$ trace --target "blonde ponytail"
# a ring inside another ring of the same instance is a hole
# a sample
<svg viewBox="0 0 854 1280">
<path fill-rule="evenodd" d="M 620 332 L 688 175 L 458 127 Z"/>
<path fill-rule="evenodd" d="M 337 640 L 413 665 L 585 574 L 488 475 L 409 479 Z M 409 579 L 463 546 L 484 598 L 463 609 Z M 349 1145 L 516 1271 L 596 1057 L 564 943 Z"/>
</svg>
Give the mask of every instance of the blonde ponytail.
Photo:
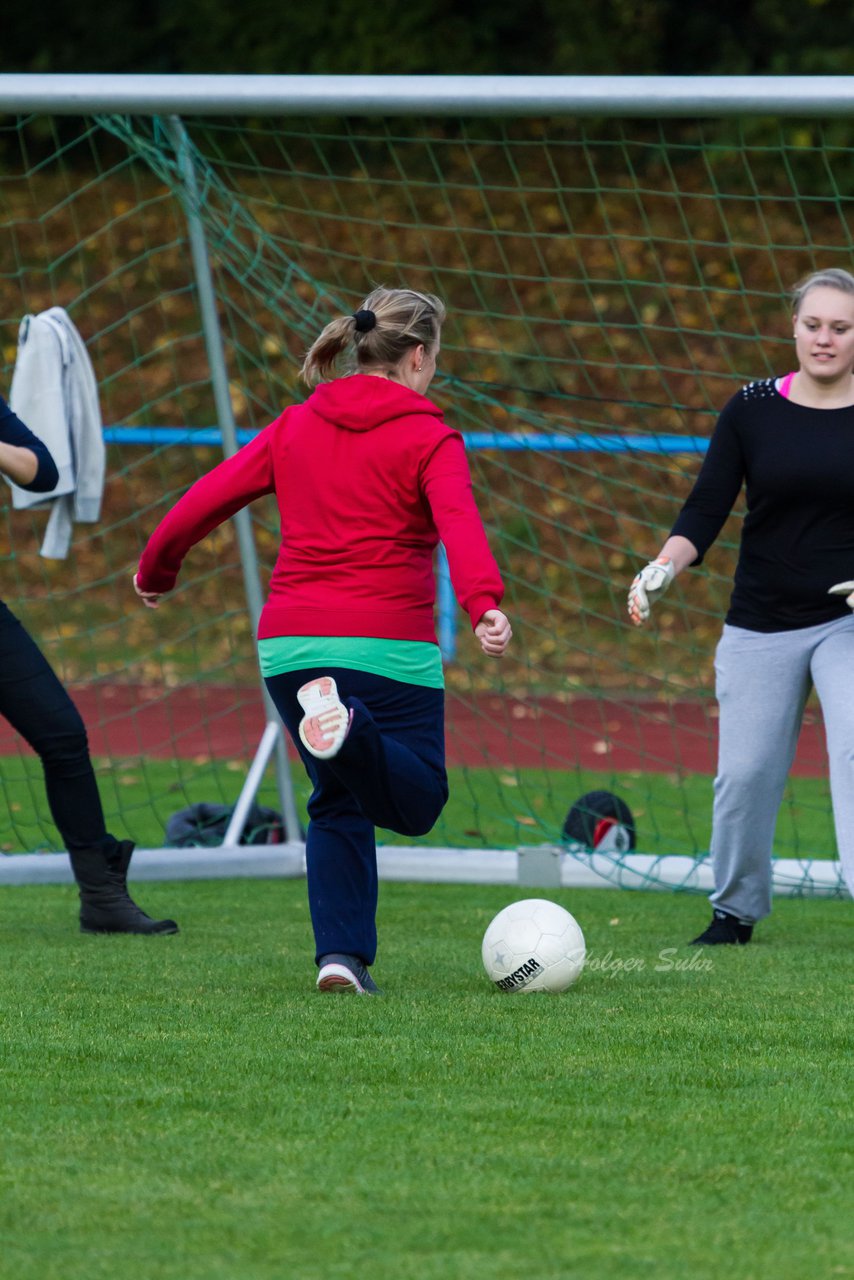
<svg viewBox="0 0 854 1280">
<path fill-rule="evenodd" d="M 336 363 L 346 351 L 349 357 L 349 371 L 376 370 L 393 371 L 412 347 L 422 345 L 430 351 L 438 343 L 446 312 L 444 303 L 436 296 L 411 290 L 380 287 L 372 292 L 353 315 L 338 317 L 325 327 L 306 355 L 300 375 L 307 385 L 313 386 L 332 377 Z"/>
</svg>

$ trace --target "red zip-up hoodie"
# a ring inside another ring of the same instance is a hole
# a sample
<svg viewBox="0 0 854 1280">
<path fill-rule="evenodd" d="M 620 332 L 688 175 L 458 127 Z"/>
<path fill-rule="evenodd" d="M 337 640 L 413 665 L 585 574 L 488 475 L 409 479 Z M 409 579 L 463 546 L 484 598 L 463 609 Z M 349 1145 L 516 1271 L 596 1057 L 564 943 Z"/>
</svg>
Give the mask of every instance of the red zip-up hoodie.
<svg viewBox="0 0 854 1280">
<path fill-rule="evenodd" d="M 281 543 L 258 631 L 259 638 L 287 635 L 361 636 L 435 642 L 433 555 L 439 539 L 445 544 L 455 595 L 475 626 L 486 610 L 498 607 L 504 587 L 475 504 L 462 437 L 444 423 L 441 410 L 425 397 L 385 378 L 358 374 L 319 385 L 304 403 L 287 409 L 252 441 L 195 483 L 157 526 L 140 559 L 138 585 L 143 591 L 164 592 L 173 588 L 182 562 L 190 547 L 252 500 L 275 491 L 281 518 Z"/>
</svg>

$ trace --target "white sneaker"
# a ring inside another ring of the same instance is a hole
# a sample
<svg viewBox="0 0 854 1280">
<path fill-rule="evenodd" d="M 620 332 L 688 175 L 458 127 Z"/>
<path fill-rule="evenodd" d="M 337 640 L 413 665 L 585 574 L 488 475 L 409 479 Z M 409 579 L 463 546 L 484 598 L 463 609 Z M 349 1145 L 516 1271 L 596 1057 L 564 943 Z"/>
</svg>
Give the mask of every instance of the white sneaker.
<svg viewBox="0 0 854 1280">
<path fill-rule="evenodd" d="M 320 966 L 316 985 L 318 990 L 325 993 L 353 993 L 361 995 L 380 995 L 380 991 L 363 962 L 354 956 L 342 954 L 329 954 L 320 958 Z"/>
<path fill-rule="evenodd" d="M 335 680 L 330 675 L 315 679 L 303 685 L 297 693 L 297 698 L 305 714 L 299 726 L 299 736 L 307 750 L 317 759 L 327 759 L 337 755 L 348 733 L 352 719 L 352 712 L 340 701 Z"/>
</svg>

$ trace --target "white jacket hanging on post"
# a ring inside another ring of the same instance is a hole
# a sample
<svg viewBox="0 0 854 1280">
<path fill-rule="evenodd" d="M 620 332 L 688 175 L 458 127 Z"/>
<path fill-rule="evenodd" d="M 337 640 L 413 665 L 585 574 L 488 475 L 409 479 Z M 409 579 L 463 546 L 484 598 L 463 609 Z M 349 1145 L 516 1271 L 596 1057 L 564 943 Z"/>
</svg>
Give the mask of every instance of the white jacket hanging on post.
<svg viewBox="0 0 854 1280">
<path fill-rule="evenodd" d="M 49 494 L 36 494 L 11 484 L 14 509 L 22 509 L 48 502 L 52 507 L 40 553 L 44 558 L 65 559 L 69 551 L 73 520 L 91 524 L 99 520 L 104 487 L 106 454 L 96 378 L 85 344 L 64 308 L 54 306 L 47 311 L 24 317 L 19 330 L 17 356 L 9 397 L 10 406 L 25 425 L 46 444 L 54 458 L 59 474 L 58 484 Z"/>
</svg>

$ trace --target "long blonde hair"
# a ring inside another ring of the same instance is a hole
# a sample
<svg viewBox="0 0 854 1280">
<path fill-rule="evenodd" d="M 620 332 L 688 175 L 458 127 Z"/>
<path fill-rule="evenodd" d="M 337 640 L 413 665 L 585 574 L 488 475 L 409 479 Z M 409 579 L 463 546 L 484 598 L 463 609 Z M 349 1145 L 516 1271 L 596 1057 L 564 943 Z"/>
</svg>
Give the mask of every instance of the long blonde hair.
<svg viewBox="0 0 854 1280">
<path fill-rule="evenodd" d="M 377 287 L 363 302 L 357 312 L 337 318 L 326 325 L 307 353 L 299 376 L 312 387 L 332 376 L 336 363 L 343 354 L 348 353 L 352 371 L 395 368 L 412 347 L 422 344 L 429 350 L 438 343 L 446 312 L 444 303 L 436 296 L 411 290 Z"/>
</svg>

